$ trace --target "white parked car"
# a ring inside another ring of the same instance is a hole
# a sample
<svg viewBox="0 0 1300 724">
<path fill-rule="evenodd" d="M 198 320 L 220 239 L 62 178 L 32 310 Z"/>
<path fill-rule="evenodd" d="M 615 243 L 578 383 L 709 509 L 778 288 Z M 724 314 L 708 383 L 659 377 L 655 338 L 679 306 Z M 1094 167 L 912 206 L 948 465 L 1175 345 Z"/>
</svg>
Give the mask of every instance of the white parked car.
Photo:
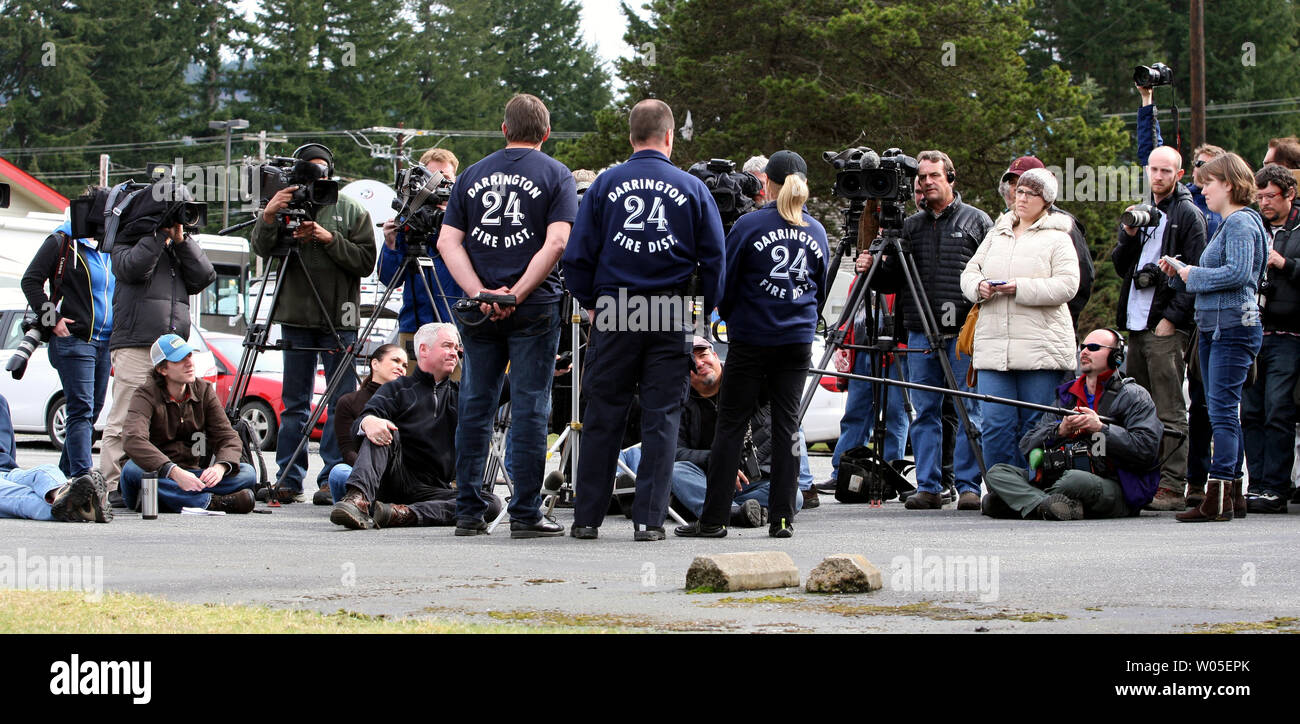
<svg viewBox="0 0 1300 724">
<path fill-rule="evenodd" d="M 48 357 L 48 345 L 42 344 L 31 353 L 23 378 L 17 381 L 3 369 L 18 348 L 24 334 L 21 325 L 27 310 L 26 300 L 19 289 L 0 289 L 0 393 L 9 403 L 15 433 L 46 434 L 56 448 L 62 448 L 66 425 L 65 401 L 60 380 Z M 217 373 L 215 362 L 196 325 L 193 325 L 189 341 L 199 349 L 195 356 L 196 369 L 203 378 L 215 384 Z M 102 431 L 112 399 L 113 386 L 111 377 L 103 410 L 95 425 L 96 431 Z"/>
</svg>

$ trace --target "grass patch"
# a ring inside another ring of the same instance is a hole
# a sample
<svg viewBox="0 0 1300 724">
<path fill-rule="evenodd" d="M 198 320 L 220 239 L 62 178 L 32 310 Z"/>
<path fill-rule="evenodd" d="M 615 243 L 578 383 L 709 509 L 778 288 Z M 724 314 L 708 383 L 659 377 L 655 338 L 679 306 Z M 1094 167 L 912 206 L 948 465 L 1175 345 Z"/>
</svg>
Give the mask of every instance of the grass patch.
<svg viewBox="0 0 1300 724">
<path fill-rule="evenodd" d="M 1300 618 L 1294 617 L 1276 617 L 1267 621 L 1255 622 L 1237 622 L 1213 624 L 1207 623 L 1193 625 L 1193 633 L 1204 634 L 1222 634 L 1260 632 L 1283 633 L 1300 633 Z"/>
<path fill-rule="evenodd" d="M 87 602 L 83 593 L 72 591 L 51 592 L 15 590 L 0 590 L 0 633 L 71 633 L 88 634 L 111 633 L 414 633 L 529 633 L 578 632 L 572 627 L 550 629 L 519 625 L 463 623 L 439 619 L 389 618 L 342 610 L 329 614 L 308 611 L 214 604 L 181 604 L 150 596 L 107 592 L 98 603 Z"/>
<path fill-rule="evenodd" d="M 487 616 L 496 620 L 525 623 L 537 623 L 557 627 L 561 630 L 568 630 L 573 627 L 597 628 L 619 633 L 631 633 L 646 630 L 688 632 L 693 631 L 724 631 L 734 627 L 727 623 L 662 621 L 650 618 L 611 614 L 596 614 L 574 613 L 552 610 L 523 610 L 497 611 L 486 611 Z"/>
<path fill-rule="evenodd" d="M 763 595 L 765 596 L 745 597 L 725 597 L 713 603 L 714 606 L 731 605 L 783 604 L 798 603 L 799 599 L 793 597 L 777 595 Z"/>
<path fill-rule="evenodd" d="M 686 594 L 710 594 L 724 592 L 712 586 L 704 585 L 686 590 Z"/>
</svg>

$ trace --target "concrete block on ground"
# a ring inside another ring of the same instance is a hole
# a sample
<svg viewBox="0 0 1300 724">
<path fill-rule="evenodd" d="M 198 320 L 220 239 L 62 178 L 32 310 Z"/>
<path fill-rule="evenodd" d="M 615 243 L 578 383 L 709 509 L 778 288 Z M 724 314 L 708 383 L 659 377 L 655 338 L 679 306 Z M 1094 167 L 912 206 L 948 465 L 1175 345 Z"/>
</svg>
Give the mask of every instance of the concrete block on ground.
<svg viewBox="0 0 1300 724">
<path fill-rule="evenodd" d="M 882 572 L 862 555 L 854 554 L 835 554 L 827 557 L 811 571 L 806 583 L 807 592 L 826 593 L 861 593 L 877 590 L 883 587 Z"/>
<path fill-rule="evenodd" d="M 688 569 L 686 577 L 686 590 L 707 587 L 720 592 L 796 587 L 800 582 L 799 572 L 789 554 L 782 551 L 764 551 L 715 554 L 696 557 Z"/>
</svg>

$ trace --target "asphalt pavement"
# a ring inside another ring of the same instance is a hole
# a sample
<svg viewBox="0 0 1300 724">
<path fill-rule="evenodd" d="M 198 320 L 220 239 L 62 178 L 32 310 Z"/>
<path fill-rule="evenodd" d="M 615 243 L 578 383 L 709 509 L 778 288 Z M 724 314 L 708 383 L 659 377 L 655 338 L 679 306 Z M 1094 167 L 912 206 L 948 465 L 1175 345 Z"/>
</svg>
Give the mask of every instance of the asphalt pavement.
<svg viewBox="0 0 1300 724">
<path fill-rule="evenodd" d="M 798 514 L 794 538 L 774 541 L 761 529 L 731 529 L 725 540 L 674 539 L 653 543 L 634 543 L 631 522 L 618 516 L 607 519 L 598 540 L 554 539 L 510 540 L 507 523 L 490 536 L 457 539 L 450 528 L 347 531 L 328 522 L 329 508 L 303 503 L 276 508 L 271 514 L 212 517 L 164 515 L 151 522 L 121 510 L 110 525 L 0 521 L 0 560 L 52 556 L 102 556 L 103 589 L 156 595 L 180 602 L 207 602 L 492 622 L 512 621 L 553 625 L 583 624 L 663 631 L 806 632 L 1189 632 L 1208 624 L 1258 622 L 1300 614 L 1300 571 L 1295 543 L 1300 526 L 1300 505 L 1288 515 L 1258 515 L 1224 524 L 1180 525 L 1170 513 L 1145 513 L 1138 519 L 1061 522 L 992 520 L 966 510 L 908 511 L 895 501 L 878 508 L 841 504 L 824 495 L 821 507 Z M 689 593 L 684 590 L 685 572 L 697 554 L 772 550 L 787 551 L 804 577 L 829 553 L 860 553 L 882 570 L 884 589 L 867 594 L 825 596 L 793 588 L 728 594 Z M 57 461 L 57 452 L 34 436 L 20 436 L 18 459 L 23 468 Z M 829 476 L 830 456 L 816 454 L 811 462 L 818 481 Z M 568 527 L 573 511 L 560 507 L 556 519 Z M 321 465 L 313 445 L 311 480 Z"/>
</svg>

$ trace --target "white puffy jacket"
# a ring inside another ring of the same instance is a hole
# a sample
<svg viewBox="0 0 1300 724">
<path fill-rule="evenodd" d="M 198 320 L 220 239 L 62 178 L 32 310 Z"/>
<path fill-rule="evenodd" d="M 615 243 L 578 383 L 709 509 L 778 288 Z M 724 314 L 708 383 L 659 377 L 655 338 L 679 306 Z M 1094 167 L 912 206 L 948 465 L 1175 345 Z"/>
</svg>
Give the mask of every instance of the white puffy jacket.
<svg viewBox="0 0 1300 724">
<path fill-rule="evenodd" d="M 1060 369 L 1074 369 L 1076 337 L 1067 304 L 1075 295 L 1079 282 L 1078 260 L 1069 232 L 1072 221 L 1064 214 L 1045 214 L 1016 239 L 1011 226 L 1017 219 L 1013 211 L 1000 217 L 967 264 L 961 278 L 962 293 L 968 300 L 977 301 L 979 284 L 985 280 L 1015 280 L 1015 296 L 995 295 L 982 304 L 974 335 L 974 368 L 1001 371 Z"/>
</svg>

